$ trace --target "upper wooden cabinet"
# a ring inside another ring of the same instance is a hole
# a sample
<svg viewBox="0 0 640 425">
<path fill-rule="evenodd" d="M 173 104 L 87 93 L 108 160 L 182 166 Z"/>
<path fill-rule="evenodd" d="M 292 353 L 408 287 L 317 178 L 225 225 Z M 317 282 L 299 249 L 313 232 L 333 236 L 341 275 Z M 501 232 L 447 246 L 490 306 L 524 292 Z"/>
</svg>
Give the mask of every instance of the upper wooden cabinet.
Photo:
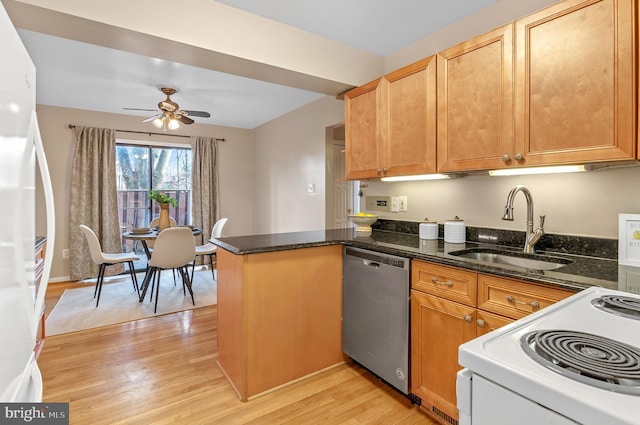
<svg viewBox="0 0 640 425">
<path fill-rule="evenodd" d="M 504 166 L 503 155 L 513 156 L 513 25 L 509 24 L 439 53 L 437 72 L 438 84 L 438 108 L 437 112 L 438 134 L 438 172 L 499 168 Z"/>
<path fill-rule="evenodd" d="M 383 160 L 382 155 L 382 137 L 381 133 L 383 126 L 381 120 L 384 113 L 382 109 L 381 90 L 378 89 L 381 79 L 378 79 L 348 92 L 345 96 L 345 139 L 346 175 L 347 179 L 360 179 L 373 178 L 377 176 L 377 169 L 382 167 Z"/>
<path fill-rule="evenodd" d="M 436 166 L 436 57 L 432 56 L 386 75 L 380 79 L 350 91 L 345 96 L 346 118 L 346 174 L 348 179 L 364 179 L 391 176 L 435 173 Z"/>
<path fill-rule="evenodd" d="M 567 0 L 505 26 L 446 50 L 440 54 L 438 69 L 438 168 L 440 172 L 636 159 L 636 113 L 634 0 Z"/>
<path fill-rule="evenodd" d="M 554 164 L 632 159 L 636 159 L 635 108 L 636 104 L 635 65 L 636 57 L 634 23 L 636 16 L 633 0 L 567 0 L 515 22 L 516 65 L 515 82 L 515 151 L 523 154 L 526 165 Z"/>
</svg>

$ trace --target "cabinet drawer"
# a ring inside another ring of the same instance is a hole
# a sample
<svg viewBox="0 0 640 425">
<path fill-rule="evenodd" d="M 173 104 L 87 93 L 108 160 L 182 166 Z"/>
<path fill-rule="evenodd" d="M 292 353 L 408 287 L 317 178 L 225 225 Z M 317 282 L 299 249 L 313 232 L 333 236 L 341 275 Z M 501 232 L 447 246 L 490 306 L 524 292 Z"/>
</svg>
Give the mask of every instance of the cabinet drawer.
<svg viewBox="0 0 640 425">
<path fill-rule="evenodd" d="M 480 274 L 478 274 L 478 308 L 484 310 L 515 319 L 519 319 L 561 300 L 573 294 L 573 292 L 519 281 Z"/>
<path fill-rule="evenodd" d="M 445 266 L 437 265 L 420 261 L 414 260 L 412 264 L 412 288 L 427 293 L 439 296 L 446 299 L 462 303 L 471 306 L 476 306 L 477 280 L 477 273 L 461 269 Z"/>
</svg>

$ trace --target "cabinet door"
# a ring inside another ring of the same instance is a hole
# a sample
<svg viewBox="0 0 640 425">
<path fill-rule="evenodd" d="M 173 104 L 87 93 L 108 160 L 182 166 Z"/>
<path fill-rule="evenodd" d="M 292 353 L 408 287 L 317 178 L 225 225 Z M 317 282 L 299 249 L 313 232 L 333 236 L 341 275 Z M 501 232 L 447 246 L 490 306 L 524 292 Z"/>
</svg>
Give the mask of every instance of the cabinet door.
<svg viewBox="0 0 640 425">
<path fill-rule="evenodd" d="M 503 316 L 501 316 L 484 311 L 478 309 L 476 317 L 476 335 L 480 336 L 506 325 L 514 321 L 514 319 L 507 318 Z"/>
<path fill-rule="evenodd" d="M 634 115 L 636 91 L 634 87 L 634 62 L 637 58 L 634 48 L 634 19 L 636 15 L 632 0 L 567 0 L 515 22 L 516 54 L 516 88 L 515 117 L 517 150 L 524 155 L 527 165 L 587 162 L 591 161 L 632 159 L 636 158 L 635 124 Z"/>
<path fill-rule="evenodd" d="M 457 362 L 459 345 L 474 338 L 476 333 L 475 314 L 475 308 L 412 290 L 411 295 L 411 387 L 410 391 L 422 399 L 422 405 L 435 414 L 440 411 L 453 418 L 458 419 L 458 412 L 456 406 L 456 374 L 460 367 Z"/>
<path fill-rule="evenodd" d="M 380 177 L 383 159 L 381 146 L 382 140 L 381 127 L 384 114 L 382 102 L 383 94 L 379 88 L 380 80 L 379 79 L 345 93 L 345 133 L 346 179 L 363 179 Z"/>
<path fill-rule="evenodd" d="M 436 57 L 432 56 L 387 75 L 382 79 L 388 82 L 388 142 L 386 148 L 386 176 L 410 175 L 436 173 Z"/>
<path fill-rule="evenodd" d="M 438 156 L 437 167 L 439 172 L 498 168 L 512 165 L 514 136 L 513 131 L 513 25 L 509 24 L 477 37 L 441 52 L 438 59 L 438 102 L 437 115 L 438 135 L 437 148 Z M 507 163 L 503 159 L 503 154 L 508 156 Z"/>
</svg>

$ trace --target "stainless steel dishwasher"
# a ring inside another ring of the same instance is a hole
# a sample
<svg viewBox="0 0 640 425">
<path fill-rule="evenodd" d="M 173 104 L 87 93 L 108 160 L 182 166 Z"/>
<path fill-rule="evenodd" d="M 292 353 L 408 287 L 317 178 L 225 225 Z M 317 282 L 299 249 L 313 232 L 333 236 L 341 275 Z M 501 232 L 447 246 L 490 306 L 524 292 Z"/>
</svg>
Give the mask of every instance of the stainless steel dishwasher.
<svg viewBox="0 0 640 425">
<path fill-rule="evenodd" d="M 344 353 L 405 394 L 408 394 L 409 362 L 409 259 L 351 247 L 345 247 L 343 261 L 342 347 Z"/>
</svg>

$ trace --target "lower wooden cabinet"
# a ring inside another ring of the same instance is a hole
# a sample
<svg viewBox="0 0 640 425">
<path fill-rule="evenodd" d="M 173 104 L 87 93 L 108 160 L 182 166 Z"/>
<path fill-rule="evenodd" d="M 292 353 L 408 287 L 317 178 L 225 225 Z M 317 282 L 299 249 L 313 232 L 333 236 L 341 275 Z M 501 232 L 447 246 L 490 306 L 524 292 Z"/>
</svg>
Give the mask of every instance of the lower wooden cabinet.
<svg viewBox="0 0 640 425">
<path fill-rule="evenodd" d="M 461 368 L 458 364 L 458 346 L 569 296 L 572 292 L 521 281 L 473 272 L 466 270 L 414 260 L 412 264 L 411 319 L 411 376 L 410 391 L 421 399 L 423 408 L 432 416 L 444 424 L 456 424 L 458 419 L 456 399 L 456 374 Z"/>
<path fill-rule="evenodd" d="M 456 373 L 460 368 L 457 362 L 458 346 L 476 337 L 475 323 L 476 319 L 476 308 L 417 291 L 411 290 L 411 393 L 421 398 L 423 407 L 440 417 L 442 413 L 457 420 L 458 416 L 456 405 Z M 436 408 L 440 411 L 435 413 L 432 408 Z"/>
</svg>

